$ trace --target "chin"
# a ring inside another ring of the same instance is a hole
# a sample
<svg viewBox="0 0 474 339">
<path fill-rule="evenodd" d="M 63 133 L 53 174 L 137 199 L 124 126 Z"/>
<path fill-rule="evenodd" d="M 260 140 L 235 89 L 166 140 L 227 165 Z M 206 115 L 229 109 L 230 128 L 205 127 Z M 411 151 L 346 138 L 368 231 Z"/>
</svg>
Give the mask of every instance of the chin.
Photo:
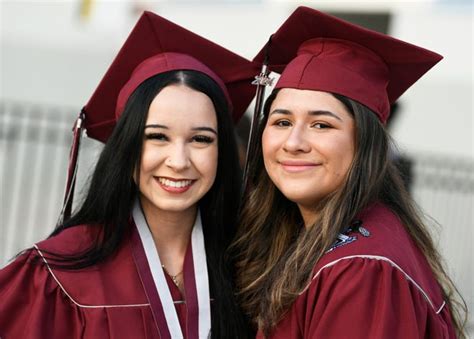
<svg viewBox="0 0 474 339">
<path fill-rule="evenodd" d="M 197 203 L 187 203 L 185 204 L 177 202 L 172 202 L 174 203 L 164 204 L 160 204 L 160 206 L 157 206 L 159 210 L 167 212 L 182 212 L 187 210 L 190 208 L 194 207 L 196 204 Z"/>
<path fill-rule="evenodd" d="M 197 201 L 186 199 L 168 199 L 163 197 L 151 199 L 147 199 L 145 196 L 145 202 L 150 212 L 154 211 L 155 212 L 169 212 L 176 213 L 183 212 L 196 205 Z"/>
<path fill-rule="evenodd" d="M 295 203 L 299 203 L 303 201 L 307 201 L 310 199 L 308 199 L 309 197 L 303 194 L 300 193 L 302 192 L 294 191 L 289 191 L 291 192 L 286 191 L 282 191 L 282 194 L 289 200 Z"/>
<path fill-rule="evenodd" d="M 299 205 L 314 206 L 316 206 L 318 202 L 319 202 L 321 198 L 316 194 L 313 193 L 315 192 L 302 192 L 301 189 L 297 190 L 298 189 L 293 189 L 291 190 L 280 190 L 281 193 L 289 200 Z"/>
</svg>

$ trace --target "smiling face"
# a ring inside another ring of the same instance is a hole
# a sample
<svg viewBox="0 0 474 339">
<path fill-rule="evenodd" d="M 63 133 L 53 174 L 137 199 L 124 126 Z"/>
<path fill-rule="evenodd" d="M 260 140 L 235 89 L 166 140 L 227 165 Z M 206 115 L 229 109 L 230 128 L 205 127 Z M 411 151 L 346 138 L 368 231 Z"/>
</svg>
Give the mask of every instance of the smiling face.
<svg viewBox="0 0 474 339">
<path fill-rule="evenodd" d="M 325 92 L 285 88 L 280 90 L 270 108 L 269 115 L 262 137 L 262 147 L 265 167 L 269 176 L 278 189 L 290 200 L 298 204 L 301 211 L 314 208 L 324 197 L 333 192 L 343 183 L 354 157 L 355 147 L 355 129 L 353 117 L 347 110 L 343 104 L 332 95 Z"/>
<path fill-rule="evenodd" d="M 183 85 L 170 85 L 161 90 L 151 103 L 145 125 L 144 138 L 140 168 L 140 184 L 141 202 L 145 212 L 194 212 L 200 199 L 207 193 L 214 183 L 217 168 L 218 152 L 217 118 L 213 103 L 210 98 L 206 95 Z"/>
</svg>

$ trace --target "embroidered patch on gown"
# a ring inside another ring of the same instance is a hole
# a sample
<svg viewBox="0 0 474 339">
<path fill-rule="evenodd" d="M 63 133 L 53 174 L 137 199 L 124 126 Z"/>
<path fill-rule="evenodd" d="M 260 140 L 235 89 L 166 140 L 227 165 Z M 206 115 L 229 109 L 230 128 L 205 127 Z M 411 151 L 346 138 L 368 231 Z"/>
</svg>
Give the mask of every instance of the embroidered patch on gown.
<svg viewBox="0 0 474 339">
<path fill-rule="evenodd" d="M 364 237 L 370 237 L 370 232 L 366 228 L 362 226 L 362 222 L 360 220 L 356 220 L 355 222 L 344 230 L 343 233 L 339 233 L 336 240 L 332 246 L 326 251 L 326 253 L 330 252 L 337 248 L 351 243 L 357 240 L 357 236 L 355 235 L 349 236 L 350 233 L 358 232 L 360 234 Z"/>
</svg>

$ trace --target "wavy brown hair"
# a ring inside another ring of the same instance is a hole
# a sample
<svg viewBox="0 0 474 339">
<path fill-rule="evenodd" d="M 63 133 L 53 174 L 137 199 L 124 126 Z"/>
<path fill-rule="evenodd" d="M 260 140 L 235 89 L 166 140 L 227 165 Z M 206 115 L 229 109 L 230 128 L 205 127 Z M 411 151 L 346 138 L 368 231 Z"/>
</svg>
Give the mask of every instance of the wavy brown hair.
<svg viewBox="0 0 474 339">
<path fill-rule="evenodd" d="M 426 258 L 443 290 L 443 295 L 452 314 L 453 322 L 459 337 L 465 338 L 464 329 L 467 316 L 465 303 L 444 268 L 442 259 L 436 248 L 417 206 L 406 190 L 398 171 L 388 156 L 391 140 L 384 127 L 373 112 L 366 107 L 346 97 L 334 93 L 335 97 L 343 103 L 354 118 L 356 128 L 355 137 L 355 155 L 347 176 L 340 188 L 327 197 L 317 207 L 320 216 L 312 227 L 305 228 L 297 205 L 286 198 L 274 185 L 265 170 L 263 160 L 261 138 L 267 120 L 270 107 L 278 92 L 274 91 L 267 101 L 264 108 L 264 116 L 258 127 L 257 150 L 249 159 L 248 182 L 248 189 L 244 196 L 240 219 L 240 228 L 231 250 L 236 259 L 238 276 L 237 282 L 242 307 L 258 327 L 267 336 L 311 280 L 313 267 L 335 241 L 338 234 L 353 221 L 359 212 L 375 201 L 383 202 L 398 216 L 409 234 Z"/>
</svg>

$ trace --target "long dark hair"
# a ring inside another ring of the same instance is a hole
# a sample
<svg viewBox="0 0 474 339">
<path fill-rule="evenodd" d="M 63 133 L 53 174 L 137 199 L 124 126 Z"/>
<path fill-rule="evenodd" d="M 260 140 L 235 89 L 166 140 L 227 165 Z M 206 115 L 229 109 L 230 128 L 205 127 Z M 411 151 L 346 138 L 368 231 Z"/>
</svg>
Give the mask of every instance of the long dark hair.
<svg viewBox="0 0 474 339">
<path fill-rule="evenodd" d="M 226 99 L 221 89 L 212 79 L 200 72 L 186 70 L 166 72 L 155 76 L 142 83 L 129 98 L 123 113 L 100 155 L 83 202 L 71 217 L 55 229 L 51 236 L 57 235 L 64 230 L 79 225 L 86 225 L 100 230 L 100 234 L 86 251 L 67 257 L 55 255 L 53 260 L 56 267 L 71 269 L 79 269 L 91 266 L 105 260 L 114 253 L 126 238 L 130 227 L 129 220 L 133 204 L 137 196 L 138 191 L 133 179 L 134 171 L 139 170 L 145 123 L 150 104 L 157 94 L 165 87 L 174 84 L 182 84 L 207 95 L 212 101 L 216 110 L 218 126 L 218 162 L 215 182 L 199 203 L 202 216 L 211 295 L 214 299 L 212 310 L 212 338 L 246 338 L 248 334 L 245 318 L 235 302 L 233 281 L 234 277 L 230 260 L 224 253 L 234 236 L 240 193 L 240 172 L 236 142 L 231 118 Z"/>
<path fill-rule="evenodd" d="M 343 103 L 354 118 L 356 128 L 355 137 L 355 155 L 344 183 L 318 206 L 319 218 L 312 227 L 302 227 L 303 221 L 296 204 L 288 200 L 273 184 L 264 168 L 262 150 L 261 137 L 267 121 L 270 106 L 279 91 L 274 91 L 267 101 L 264 108 L 264 117 L 259 126 L 256 153 L 252 156 L 249 168 L 249 190 L 244 197 L 237 238 L 232 247 L 232 252 L 236 259 L 238 275 L 237 284 L 244 310 L 264 333 L 268 334 L 289 308 L 311 279 L 314 266 L 334 242 L 338 234 L 354 220 L 357 214 L 372 203 L 380 201 L 389 207 L 400 219 L 409 234 L 425 256 L 443 290 L 444 298 L 453 314 L 453 322 L 460 336 L 463 332 L 463 323 L 461 315 L 464 311 L 462 298 L 455 299 L 457 291 L 443 267 L 442 260 L 421 217 L 421 213 L 407 192 L 398 171 L 388 156 L 391 140 L 384 127 L 373 112 L 363 105 L 341 95 L 333 95 Z"/>
</svg>

